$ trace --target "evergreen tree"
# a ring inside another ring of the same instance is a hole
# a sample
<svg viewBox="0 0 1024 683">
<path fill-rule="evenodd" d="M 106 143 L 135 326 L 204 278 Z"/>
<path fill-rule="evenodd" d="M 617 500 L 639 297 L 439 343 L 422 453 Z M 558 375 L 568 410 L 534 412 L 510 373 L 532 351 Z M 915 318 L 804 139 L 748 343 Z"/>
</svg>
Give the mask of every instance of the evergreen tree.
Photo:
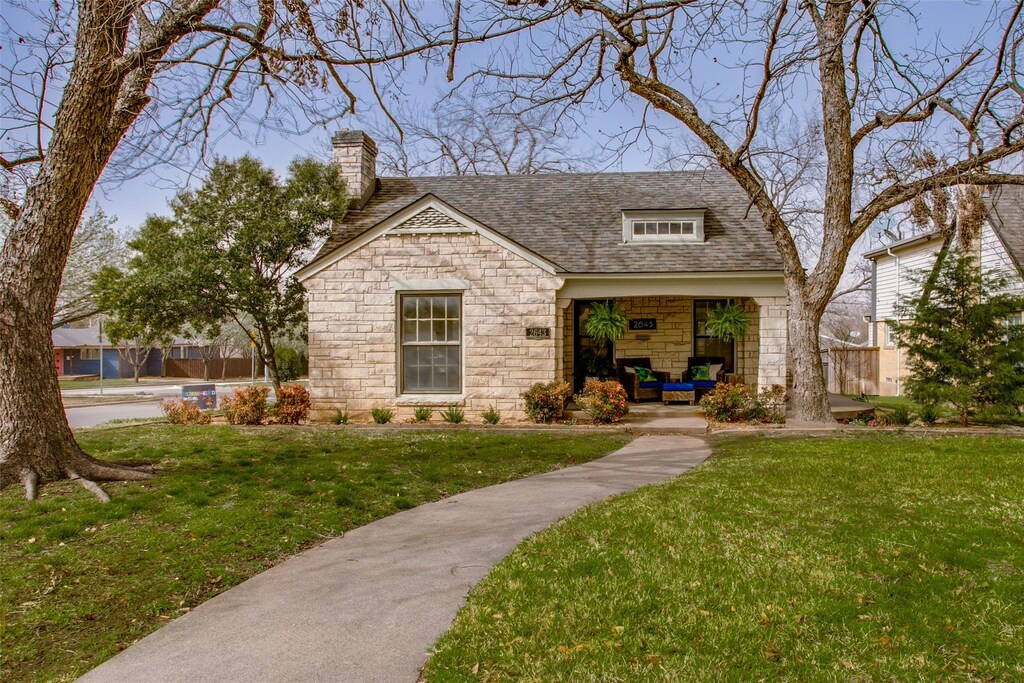
<svg viewBox="0 0 1024 683">
<path fill-rule="evenodd" d="M 970 414 L 982 407 L 990 406 L 1002 409 L 1017 410 L 1024 400 L 1024 333 L 1017 316 L 1024 308 L 1024 297 L 1007 292 L 1007 279 L 993 272 L 982 273 L 973 256 L 952 250 L 927 293 L 914 298 L 902 298 L 896 309 L 900 322 L 892 323 L 898 342 L 908 353 L 911 376 L 906 385 L 910 395 L 915 401 L 931 405 L 949 403 L 956 409 L 961 425 L 967 426 Z"/>
</svg>

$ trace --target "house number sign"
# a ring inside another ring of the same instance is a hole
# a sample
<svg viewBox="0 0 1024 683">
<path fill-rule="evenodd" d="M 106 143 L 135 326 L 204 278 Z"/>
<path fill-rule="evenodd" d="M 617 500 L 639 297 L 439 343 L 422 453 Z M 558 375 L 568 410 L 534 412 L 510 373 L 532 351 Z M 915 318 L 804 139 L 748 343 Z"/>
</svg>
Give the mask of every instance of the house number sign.
<svg viewBox="0 0 1024 683">
<path fill-rule="evenodd" d="M 526 330 L 526 337 L 529 339 L 550 339 L 550 328 L 542 327 L 528 327 Z"/>
<path fill-rule="evenodd" d="M 629 330 L 633 331 L 646 330 L 657 330 L 657 324 L 656 319 L 650 318 L 651 319 L 646 318 L 642 319 L 629 319 Z"/>
</svg>

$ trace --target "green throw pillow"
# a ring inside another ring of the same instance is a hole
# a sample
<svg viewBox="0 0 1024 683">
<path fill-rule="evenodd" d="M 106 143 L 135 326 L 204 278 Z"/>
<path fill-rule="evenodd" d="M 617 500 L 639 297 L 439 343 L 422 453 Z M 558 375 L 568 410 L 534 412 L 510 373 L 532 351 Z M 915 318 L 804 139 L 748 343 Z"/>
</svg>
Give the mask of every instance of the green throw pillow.
<svg viewBox="0 0 1024 683">
<path fill-rule="evenodd" d="M 656 377 L 652 371 L 646 368 L 640 367 L 635 367 L 636 373 L 640 382 L 646 382 L 657 381 Z"/>
<path fill-rule="evenodd" d="M 710 364 L 693 366 L 692 371 L 692 380 L 709 380 L 710 376 Z"/>
</svg>

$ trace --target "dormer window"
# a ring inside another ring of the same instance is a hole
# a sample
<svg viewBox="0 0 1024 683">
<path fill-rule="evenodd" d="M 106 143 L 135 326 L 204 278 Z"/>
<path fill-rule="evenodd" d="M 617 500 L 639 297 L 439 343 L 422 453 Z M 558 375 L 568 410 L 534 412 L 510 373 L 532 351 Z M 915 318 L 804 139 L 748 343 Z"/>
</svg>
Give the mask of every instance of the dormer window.
<svg viewBox="0 0 1024 683">
<path fill-rule="evenodd" d="M 704 242 L 703 230 L 704 210 L 699 209 L 672 211 L 623 211 L 623 242 L 652 243 Z"/>
</svg>

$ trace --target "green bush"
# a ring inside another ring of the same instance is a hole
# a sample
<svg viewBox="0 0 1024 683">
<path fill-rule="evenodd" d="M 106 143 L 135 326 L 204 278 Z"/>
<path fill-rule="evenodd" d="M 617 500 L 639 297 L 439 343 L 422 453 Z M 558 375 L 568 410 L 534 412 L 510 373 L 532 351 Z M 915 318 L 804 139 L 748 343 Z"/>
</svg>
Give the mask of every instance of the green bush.
<svg viewBox="0 0 1024 683">
<path fill-rule="evenodd" d="M 482 413 L 482 419 L 484 423 L 492 425 L 499 424 L 501 417 L 500 413 L 492 404 L 487 410 Z"/>
<path fill-rule="evenodd" d="M 548 423 L 562 419 L 566 402 L 571 394 L 571 388 L 567 383 L 560 381 L 554 381 L 547 384 L 538 382 L 521 395 L 525 403 L 525 412 L 530 420 L 540 423 Z"/>
<path fill-rule="evenodd" d="M 442 414 L 444 421 L 451 424 L 458 424 L 463 422 L 465 418 L 464 410 L 457 406 L 449 406 Z"/>
<path fill-rule="evenodd" d="M 280 424 L 297 424 L 308 416 L 311 404 L 309 392 L 305 387 L 299 384 L 291 384 L 280 387 L 276 392 L 276 401 L 272 409 L 272 413 Z"/>
<path fill-rule="evenodd" d="M 371 415 L 374 423 L 379 424 L 386 424 L 391 422 L 394 416 L 394 411 L 387 408 L 371 408 Z"/>
<path fill-rule="evenodd" d="M 263 386 L 237 387 L 231 397 L 226 397 L 221 400 L 221 407 L 229 424 L 238 425 L 258 425 L 262 423 L 267 413 L 267 398 L 270 391 L 269 387 Z"/>
<path fill-rule="evenodd" d="M 928 403 L 922 406 L 918 416 L 925 425 L 935 425 L 941 417 L 942 413 L 936 404 Z"/>
<path fill-rule="evenodd" d="M 904 405 L 896 405 L 888 415 L 888 418 L 891 424 L 898 426 L 907 426 L 911 424 L 913 420 L 913 417 L 908 407 Z"/>
<path fill-rule="evenodd" d="M 594 422 L 603 424 L 620 421 L 628 412 L 628 400 L 626 392 L 619 382 L 614 380 L 601 381 L 596 379 L 586 382 L 582 392 L 574 399 L 579 406 L 589 414 Z"/>
<path fill-rule="evenodd" d="M 428 422 L 433 413 L 433 409 L 423 406 L 414 408 L 414 422 Z"/>
<path fill-rule="evenodd" d="M 304 372 L 304 365 L 302 357 L 295 349 L 288 347 L 278 347 L 274 353 L 274 359 L 277 366 L 279 377 L 281 382 L 290 382 L 299 378 Z"/>
<path fill-rule="evenodd" d="M 350 418 L 348 412 L 340 409 L 336 409 L 335 413 L 331 420 L 332 424 L 337 425 L 346 425 L 350 423 Z"/>
</svg>

